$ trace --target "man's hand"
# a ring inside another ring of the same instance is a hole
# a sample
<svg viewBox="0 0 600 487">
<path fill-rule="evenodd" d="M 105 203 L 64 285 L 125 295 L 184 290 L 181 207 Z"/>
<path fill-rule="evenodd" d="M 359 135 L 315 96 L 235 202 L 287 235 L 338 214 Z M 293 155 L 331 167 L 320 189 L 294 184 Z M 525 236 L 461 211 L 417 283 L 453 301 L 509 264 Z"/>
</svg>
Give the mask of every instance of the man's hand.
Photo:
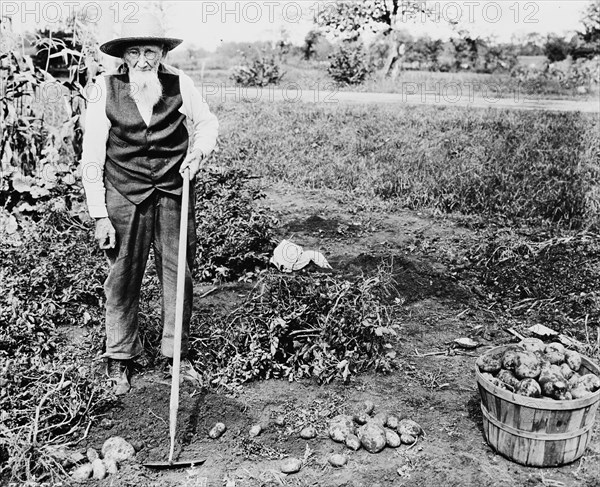
<svg viewBox="0 0 600 487">
<path fill-rule="evenodd" d="M 109 218 L 105 217 L 96 220 L 95 238 L 98 242 L 99 248 L 105 250 L 114 248 L 116 244 L 116 233 L 114 228 Z"/>
<path fill-rule="evenodd" d="M 180 168 L 179 172 L 183 175 L 185 170 L 189 168 L 189 179 L 193 180 L 199 171 L 205 156 L 201 151 L 196 151 L 188 154 L 186 158 L 183 162 Z"/>
</svg>

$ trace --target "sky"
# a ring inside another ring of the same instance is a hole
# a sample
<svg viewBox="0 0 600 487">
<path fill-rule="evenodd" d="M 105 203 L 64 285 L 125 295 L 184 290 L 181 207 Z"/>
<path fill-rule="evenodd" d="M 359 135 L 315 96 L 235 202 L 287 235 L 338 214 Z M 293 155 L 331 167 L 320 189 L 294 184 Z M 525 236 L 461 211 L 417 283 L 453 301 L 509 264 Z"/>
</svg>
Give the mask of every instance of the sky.
<svg viewBox="0 0 600 487">
<path fill-rule="evenodd" d="M 123 1 L 119 2 L 55 1 L 13 1 L 3 0 L 0 5 L 2 15 L 12 14 L 14 28 L 17 32 L 40 25 L 52 25 L 59 14 L 68 13 L 70 8 L 85 9 L 89 16 L 98 19 L 99 35 L 101 42 L 114 37 L 119 31 L 119 21 L 134 17 L 139 10 L 162 6 L 163 17 L 169 36 L 184 38 L 184 45 L 201 47 L 211 51 L 224 42 L 276 41 L 284 38 L 295 44 L 301 44 L 306 34 L 312 28 L 312 15 L 320 9 L 327 8 L 328 2 L 313 0 L 259 0 L 220 1 L 222 0 L 143 2 Z M 563 35 L 572 35 L 576 29 L 581 29 L 581 15 L 590 0 L 500 0 L 496 1 L 478 0 L 431 0 L 426 3 L 434 10 L 434 18 L 422 17 L 412 20 L 403 19 L 400 23 L 402 27 L 415 36 L 426 34 L 434 38 L 448 38 L 453 32 L 445 20 L 457 20 L 459 28 L 465 29 L 475 36 L 487 37 L 491 36 L 501 42 L 510 41 L 512 36 L 536 32 L 544 35 L 552 32 Z"/>
</svg>

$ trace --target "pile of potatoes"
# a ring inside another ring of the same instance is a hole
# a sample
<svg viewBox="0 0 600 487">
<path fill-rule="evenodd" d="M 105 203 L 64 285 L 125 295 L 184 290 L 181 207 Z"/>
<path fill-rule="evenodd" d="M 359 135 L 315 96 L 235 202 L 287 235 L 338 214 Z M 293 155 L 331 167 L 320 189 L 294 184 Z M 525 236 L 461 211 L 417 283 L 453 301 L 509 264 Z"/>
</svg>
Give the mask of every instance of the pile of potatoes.
<svg viewBox="0 0 600 487">
<path fill-rule="evenodd" d="M 562 344 L 557 342 L 546 344 L 541 340 L 534 338 L 528 338 L 500 353 L 480 356 L 476 362 L 483 377 L 496 386 L 520 395 L 537 398 L 547 398 L 557 400 L 569 400 L 582 398 L 592 394 L 600 389 L 600 378 L 594 374 L 580 374 L 581 363 L 581 356 L 578 352 L 566 349 Z"/>
</svg>

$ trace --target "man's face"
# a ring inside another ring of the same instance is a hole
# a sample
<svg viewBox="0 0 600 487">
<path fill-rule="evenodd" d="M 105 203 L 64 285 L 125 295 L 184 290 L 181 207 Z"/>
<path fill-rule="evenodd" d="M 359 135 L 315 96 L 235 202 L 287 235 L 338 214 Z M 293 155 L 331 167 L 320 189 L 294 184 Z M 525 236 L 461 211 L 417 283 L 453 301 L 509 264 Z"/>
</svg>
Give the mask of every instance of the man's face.
<svg viewBox="0 0 600 487">
<path fill-rule="evenodd" d="M 129 46 L 124 53 L 123 58 L 130 70 L 143 71 L 157 71 L 159 64 L 163 58 L 163 50 L 162 46 L 145 44 L 146 45 L 139 45 Z"/>
</svg>

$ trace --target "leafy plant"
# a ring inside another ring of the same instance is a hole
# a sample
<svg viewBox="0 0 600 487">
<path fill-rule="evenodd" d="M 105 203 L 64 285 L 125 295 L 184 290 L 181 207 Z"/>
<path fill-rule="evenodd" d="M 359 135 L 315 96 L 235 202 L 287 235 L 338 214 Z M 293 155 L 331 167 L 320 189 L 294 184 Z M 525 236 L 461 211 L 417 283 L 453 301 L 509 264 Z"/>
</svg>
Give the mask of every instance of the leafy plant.
<svg viewBox="0 0 600 487">
<path fill-rule="evenodd" d="M 38 34 L 35 43 L 41 51 L 48 50 L 46 67 L 50 58 L 63 57 L 67 63 L 69 77 L 61 82 L 36 65 L 31 57 L 23 54 L 17 48 L 16 42 L 12 42 L 7 51 L 0 55 L 0 109 L 3 115 L 0 121 L 0 130 L 3 134 L 0 150 L 0 204 L 10 211 L 25 212 L 35 212 L 37 203 L 63 193 L 68 206 L 80 193 L 75 187 L 77 166 L 82 150 L 82 131 L 80 117 L 85 104 L 84 89 L 78 80 L 85 65 L 84 61 L 92 55 L 91 51 L 82 52 L 68 48 L 64 41 L 48 38 Z M 82 21 L 75 19 L 70 34 L 73 43 L 81 47 L 89 47 L 91 41 Z M 60 120 L 48 121 L 45 114 L 51 110 L 60 113 Z M 50 55 L 50 50 L 57 51 Z"/>
<path fill-rule="evenodd" d="M 250 176 L 246 170 L 227 169 L 221 172 L 204 172 L 198 177 L 196 185 L 197 202 L 196 206 L 197 236 L 197 276 L 204 281 L 224 281 L 251 277 L 261 269 L 267 266 L 270 252 L 274 246 L 273 231 L 276 221 L 266 210 L 254 204 L 265 196 L 259 189 L 248 184 Z"/>
<path fill-rule="evenodd" d="M 366 52 L 360 43 L 354 44 L 344 44 L 340 45 L 335 53 L 330 56 L 330 64 L 327 71 L 333 80 L 342 85 L 356 85 L 361 84 L 365 81 L 371 70 L 368 63 Z"/>
<path fill-rule="evenodd" d="M 269 56 L 263 51 L 260 56 L 249 62 L 246 54 L 242 52 L 242 63 L 234 68 L 230 78 L 239 85 L 247 87 L 262 87 L 270 85 L 275 85 L 279 83 L 283 77 L 285 73 L 281 71 L 281 66 L 274 55 Z"/>
</svg>

